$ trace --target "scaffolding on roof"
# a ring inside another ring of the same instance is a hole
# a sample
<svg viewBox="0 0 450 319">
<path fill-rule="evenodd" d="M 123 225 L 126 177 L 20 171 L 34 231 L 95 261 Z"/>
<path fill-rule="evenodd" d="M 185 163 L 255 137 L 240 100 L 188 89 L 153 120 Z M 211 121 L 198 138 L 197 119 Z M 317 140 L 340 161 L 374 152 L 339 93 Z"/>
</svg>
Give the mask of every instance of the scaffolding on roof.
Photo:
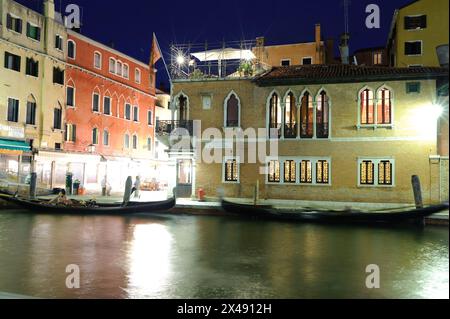
<svg viewBox="0 0 450 319">
<path fill-rule="evenodd" d="M 260 63 L 257 54 L 255 54 L 256 40 L 243 40 L 241 41 L 236 41 L 196 44 L 185 44 L 171 45 L 170 50 L 170 71 L 173 79 L 190 79 L 195 80 L 208 78 L 211 79 L 236 78 L 246 78 L 251 77 L 265 70 L 265 69 Z"/>
</svg>

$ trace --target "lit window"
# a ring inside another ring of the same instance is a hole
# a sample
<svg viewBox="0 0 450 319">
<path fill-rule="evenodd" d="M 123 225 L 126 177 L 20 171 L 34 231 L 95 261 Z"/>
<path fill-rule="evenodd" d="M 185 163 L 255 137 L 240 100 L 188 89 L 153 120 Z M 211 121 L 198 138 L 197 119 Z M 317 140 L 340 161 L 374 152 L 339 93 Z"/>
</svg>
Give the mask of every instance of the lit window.
<svg viewBox="0 0 450 319">
<path fill-rule="evenodd" d="M 375 122 L 374 109 L 374 94 L 372 90 L 366 89 L 365 90 L 361 92 L 360 101 L 361 99 L 361 124 L 374 124 Z"/>
<path fill-rule="evenodd" d="M 296 165 L 295 161 L 291 160 L 287 160 L 289 161 L 285 161 L 284 166 L 284 182 L 287 183 L 296 183 Z"/>
<path fill-rule="evenodd" d="M 312 165 L 311 161 L 307 160 L 303 160 L 300 164 L 300 183 L 305 184 L 312 184 Z"/>
<path fill-rule="evenodd" d="M 366 160 L 361 162 L 360 167 L 360 184 L 363 185 L 374 185 L 374 169 L 375 167 L 373 162 L 371 161 L 366 161 Z"/>
<path fill-rule="evenodd" d="M 280 162 L 278 161 L 269 161 L 268 166 L 268 181 L 271 183 L 279 183 L 280 181 Z"/>
<path fill-rule="evenodd" d="M 373 54 L 373 63 L 374 65 L 378 65 L 382 64 L 382 54 L 381 52 L 377 52 Z"/>
<path fill-rule="evenodd" d="M 239 177 L 238 168 L 238 164 L 236 159 L 230 159 L 225 162 L 225 181 L 228 182 L 238 182 Z"/>
<path fill-rule="evenodd" d="M 381 161 L 378 166 L 378 184 L 381 185 L 392 185 L 392 163 L 389 161 Z"/>
<path fill-rule="evenodd" d="M 378 92 L 378 96 L 377 101 L 378 101 L 377 110 L 377 120 L 378 124 L 390 124 L 393 122 L 391 121 L 392 117 L 391 113 L 392 107 L 392 102 L 391 91 L 385 88 L 383 88 Z"/>
<path fill-rule="evenodd" d="M 314 121 L 314 112 L 313 99 L 309 92 L 305 92 L 301 100 L 300 120 L 301 124 L 300 130 L 301 138 L 313 138 L 314 132 L 314 127 L 313 129 Z"/>
<path fill-rule="evenodd" d="M 316 183 L 319 184 L 328 184 L 329 182 L 329 166 L 328 161 L 324 160 L 319 160 L 316 165 Z"/>
</svg>

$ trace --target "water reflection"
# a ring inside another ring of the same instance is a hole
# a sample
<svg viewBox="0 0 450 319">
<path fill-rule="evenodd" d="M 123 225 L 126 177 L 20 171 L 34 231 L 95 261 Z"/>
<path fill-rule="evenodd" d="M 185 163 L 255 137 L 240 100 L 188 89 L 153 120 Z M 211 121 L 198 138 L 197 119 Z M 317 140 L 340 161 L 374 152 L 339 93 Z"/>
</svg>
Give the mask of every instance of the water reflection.
<svg viewBox="0 0 450 319">
<path fill-rule="evenodd" d="M 227 218 L 174 216 L 163 218 L 152 216 L 135 218 L 27 215 L 1 212 L 0 220 L 0 291 L 50 298 L 438 298 L 448 298 L 449 278 L 448 251 L 448 228 L 407 229 L 393 229 L 354 227 L 337 227 L 253 221 Z M 378 264 L 381 270 L 381 290 L 368 290 L 365 286 L 365 267 L 370 264 Z M 65 288 L 65 267 L 69 264 L 78 264 L 81 271 L 81 290 L 72 290 Z"/>
<path fill-rule="evenodd" d="M 173 239 L 166 226 L 154 224 L 148 225 L 137 225 L 132 227 L 133 238 L 129 248 L 128 256 L 129 262 L 128 287 L 126 290 L 130 298 L 162 298 L 170 279 L 171 265 L 172 243 Z"/>
</svg>

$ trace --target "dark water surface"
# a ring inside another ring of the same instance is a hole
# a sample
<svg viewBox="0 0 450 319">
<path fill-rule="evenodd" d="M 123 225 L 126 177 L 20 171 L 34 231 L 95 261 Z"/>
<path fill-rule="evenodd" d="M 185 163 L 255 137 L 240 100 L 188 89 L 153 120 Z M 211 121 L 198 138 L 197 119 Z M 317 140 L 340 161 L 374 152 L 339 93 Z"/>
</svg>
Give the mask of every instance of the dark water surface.
<svg viewBox="0 0 450 319">
<path fill-rule="evenodd" d="M 46 298 L 449 298 L 449 232 L 447 227 L 428 227 L 423 230 L 414 228 L 380 228 L 299 224 L 245 220 L 227 217 L 178 216 L 99 217 L 33 215 L 23 214 L 17 211 L 1 211 L 0 216 L 0 291 Z M 381 289 L 366 289 L 366 265 L 377 264 L 381 272 Z M 66 267 L 70 264 L 78 265 L 81 272 L 81 289 L 67 289 L 66 284 Z"/>
</svg>

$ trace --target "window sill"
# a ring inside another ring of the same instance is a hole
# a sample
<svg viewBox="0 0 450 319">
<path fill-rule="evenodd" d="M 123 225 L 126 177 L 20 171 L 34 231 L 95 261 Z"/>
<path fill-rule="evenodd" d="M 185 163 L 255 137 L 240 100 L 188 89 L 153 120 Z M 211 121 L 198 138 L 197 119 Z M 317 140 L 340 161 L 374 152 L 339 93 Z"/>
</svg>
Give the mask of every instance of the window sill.
<svg viewBox="0 0 450 319">
<path fill-rule="evenodd" d="M 7 28 L 7 30 L 14 34 L 15 35 L 20 35 L 21 37 L 22 33 L 17 31 L 16 30 Z"/>
<path fill-rule="evenodd" d="M 37 43 L 35 44 L 40 44 L 41 42 L 41 41 L 28 36 L 26 37 L 33 42 Z"/>
<path fill-rule="evenodd" d="M 362 189 L 367 188 L 395 188 L 395 185 L 358 185 L 357 187 Z"/>
<path fill-rule="evenodd" d="M 392 124 L 379 124 L 367 125 L 363 125 L 359 124 L 361 125 L 356 125 L 357 130 L 366 129 L 370 129 L 374 130 L 379 129 L 394 129 L 394 125 Z"/>
<path fill-rule="evenodd" d="M 37 130 L 37 125 L 35 124 L 24 124 L 26 125 L 26 129 L 30 129 Z"/>
<path fill-rule="evenodd" d="M 266 185 L 283 186 L 298 186 L 321 187 L 331 187 L 332 185 L 331 183 L 327 184 L 309 183 L 297 183 L 299 182 L 294 183 L 290 183 L 282 182 L 278 183 L 272 182 L 266 182 Z"/>
<path fill-rule="evenodd" d="M 74 110 L 78 108 L 76 106 L 66 105 L 67 110 L 68 109 L 71 109 Z"/>
<path fill-rule="evenodd" d="M 234 185 L 232 184 L 236 185 L 241 183 L 238 181 L 222 181 L 222 184 L 229 184 Z"/>
</svg>

